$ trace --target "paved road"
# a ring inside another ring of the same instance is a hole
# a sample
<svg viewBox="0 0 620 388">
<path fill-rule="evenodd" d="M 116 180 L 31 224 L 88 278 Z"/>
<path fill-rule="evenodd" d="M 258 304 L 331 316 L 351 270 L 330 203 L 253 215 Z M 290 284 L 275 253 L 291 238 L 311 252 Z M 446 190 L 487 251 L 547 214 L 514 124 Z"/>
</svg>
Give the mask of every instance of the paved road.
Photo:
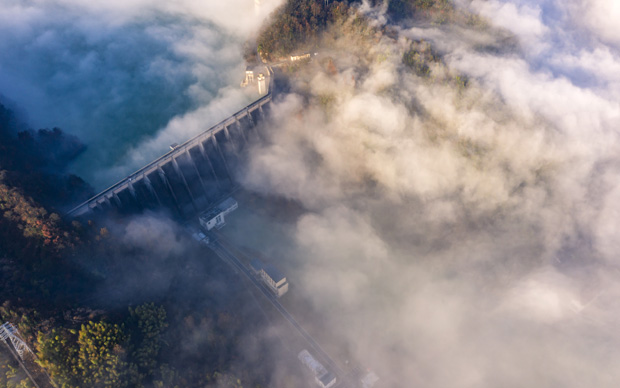
<svg viewBox="0 0 620 388">
<path fill-rule="evenodd" d="M 345 373 L 331 358 L 294 318 L 278 300 L 272 292 L 263 285 L 241 261 L 241 260 L 224 245 L 227 244 L 219 239 L 209 244 L 209 247 L 224 260 L 246 276 L 265 296 L 281 314 L 301 335 L 305 339 L 309 346 L 322 361 L 328 364 L 327 366 L 338 376 L 338 385 L 342 387 Z"/>
</svg>

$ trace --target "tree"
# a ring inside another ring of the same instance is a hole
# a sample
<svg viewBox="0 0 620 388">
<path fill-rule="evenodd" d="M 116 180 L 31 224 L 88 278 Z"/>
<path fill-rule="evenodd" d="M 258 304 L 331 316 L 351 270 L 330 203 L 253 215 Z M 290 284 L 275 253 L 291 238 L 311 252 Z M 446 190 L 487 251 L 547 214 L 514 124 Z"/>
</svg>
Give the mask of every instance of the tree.
<svg viewBox="0 0 620 388">
<path fill-rule="evenodd" d="M 75 331 L 54 328 L 51 332 L 45 335 L 39 331 L 37 342 L 39 364 L 46 369 L 52 378 L 64 388 L 79 387 L 79 375 L 77 367 L 77 360 L 78 350 L 75 345 L 76 335 Z"/>
<path fill-rule="evenodd" d="M 89 322 L 85 325 L 82 325 L 78 338 L 78 345 L 79 349 L 78 353 L 77 366 L 80 372 L 82 382 L 87 386 L 119 387 L 127 385 L 127 381 L 123 381 L 123 374 L 128 365 L 123 361 L 125 355 L 125 351 L 121 345 L 124 341 L 125 337 L 120 327 L 115 325 L 104 322 Z"/>
<path fill-rule="evenodd" d="M 276 11 L 272 22 L 262 30 L 257 40 L 260 52 L 268 58 L 272 59 L 290 54 L 293 50 L 298 50 L 302 45 L 311 44 L 318 39 L 320 33 L 331 23 L 342 22 L 348 13 L 348 4 L 352 1 L 338 0 L 327 2 L 312 0 L 289 0 Z"/>
<path fill-rule="evenodd" d="M 53 379 L 59 383 L 63 388 L 92 387 L 124 387 L 135 386 L 139 382 L 139 378 L 136 367 L 126 361 L 126 353 L 123 345 L 126 341 L 126 336 L 119 325 L 102 322 L 89 322 L 81 327 L 79 331 L 64 329 L 53 329 L 47 336 L 39 332 L 38 341 L 38 355 L 40 365 L 47 369 Z"/>
<path fill-rule="evenodd" d="M 132 353 L 132 357 L 135 361 L 141 373 L 147 376 L 152 376 L 157 366 L 157 359 L 162 344 L 161 334 L 167 327 L 166 316 L 166 312 L 163 306 L 157 306 L 153 303 L 139 305 L 136 309 L 129 308 L 130 316 L 128 322 L 128 327 L 130 331 L 132 345 L 134 349 Z"/>
</svg>

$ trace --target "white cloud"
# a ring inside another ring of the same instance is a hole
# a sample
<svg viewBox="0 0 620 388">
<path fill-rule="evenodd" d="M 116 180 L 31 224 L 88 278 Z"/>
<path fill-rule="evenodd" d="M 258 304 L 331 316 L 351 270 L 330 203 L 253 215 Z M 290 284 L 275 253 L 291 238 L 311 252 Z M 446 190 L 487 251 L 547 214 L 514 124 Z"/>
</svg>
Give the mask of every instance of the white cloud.
<svg viewBox="0 0 620 388">
<path fill-rule="evenodd" d="M 295 223 L 297 253 L 287 258 L 299 266 L 293 276 L 328 322 L 332 337 L 378 373 L 386 386 L 518 387 L 523 386 L 574 387 L 586 386 L 613 387 L 620 376 L 620 369 L 611 360 L 618 359 L 620 339 L 613 329 L 620 318 L 620 308 L 610 300 L 619 292 L 616 251 L 619 144 L 617 124 L 620 113 L 616 67 L 620 65 L 617 49 L 595 36 L 580 36 L 584 27 L 570 19 L 569 5 L 557 2 L 493 1 L 471 3 L 493 22 L 515 34 L 518 44 L 502 47 L 511 36 L 502 30 L 487 31 L 421 26 L 401 31 L 399 40 L 374 39 L 372 49 L 342 38 L 330 52 L 339 74 L 327 75 L 319 64 L 295 78 L 306 99 L 291 94 L 274 106 L 269 145 L 253 148 L 243 181 L 251 189 L 298 200 L 311 211 Z M 401 36 L 432 41 L 449 67 L 432 69 L 432 80 L 423 80 L 402 69 L 401 54 L 408 46 Z M 455 89 L 450 77 L 459 73 L 469 76 L 468 88 Z M 385 53 L 381 60 L 374 53 Z"/>
<path fill-rule="evenodd" d="M 497 26 L 510 31 L 522 40 L 521 41 L 527 45 L 528 50 L 534 50 L 537 54 L 549 48 L 549 44 L 545 41 L 545 35 L 550 31 L 541 19 L 541 8 L 539 4 L 535 3 L 531 4 L 519 2 L 501 1 L 485 1 L 475 0 L 471 2 L 470 7 L 478 14 L 491 20 Z"/>
<path fill-rule="evenodd" d="M 594 34 L 601 39 L 613 45 L 617 48 L 620 48 L 620 31 L 618 30 L 617 21 L 620 20 L 620 4 L 613 0 L 586 0 L 582 1 L 576 1 L 568 2 L 575 20 L 583 24 Z"/>
</svg>

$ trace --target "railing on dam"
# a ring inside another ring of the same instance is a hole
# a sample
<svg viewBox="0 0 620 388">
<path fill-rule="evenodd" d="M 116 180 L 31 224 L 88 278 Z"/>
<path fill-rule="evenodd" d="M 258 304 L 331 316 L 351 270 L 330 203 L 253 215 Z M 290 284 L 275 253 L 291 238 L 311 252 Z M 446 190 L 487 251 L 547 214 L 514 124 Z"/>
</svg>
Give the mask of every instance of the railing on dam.
<svg viewBox="0 0 620 388">
<path fill-rule="evenodd" d="M 231 170 L 240 157 L 240 151 L 250 138 L 261 139 L 255 122 L 264 116 L 263 110 L 272 100 L 271 84 L 268 94 L 186 142 L 145 166 L 66 213 L 72 217 L 79 217 L 94 211 L 103 211 L 112 208 L 123 211 L 129 209 L 164 206 L 173 210 L 183 218 L 207 207 L 220 196 L 232 188 L 232 179 Z"/>
</svg>

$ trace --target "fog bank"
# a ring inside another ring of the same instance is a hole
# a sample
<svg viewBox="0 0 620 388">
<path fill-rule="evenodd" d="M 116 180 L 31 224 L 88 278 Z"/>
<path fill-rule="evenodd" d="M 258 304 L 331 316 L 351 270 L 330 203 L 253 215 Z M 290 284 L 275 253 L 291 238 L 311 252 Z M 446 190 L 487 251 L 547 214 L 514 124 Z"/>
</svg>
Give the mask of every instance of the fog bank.
<svg viewBox="0 0 620 388">
<path fill-rule="evenodd" d="M 291 276 L 329 322 L 329 329 L 367 365 L 379 373 L 385 387 L 524 387 L 613 387 L 619 379 L 620 338 L 614 329 L 620 317 L 617 228 L 620 152 L 616 124 L 620 115 L 616 69 L 620 64 L 613 26 L 604 23 L 608 2 L 599 2 L 586 13 L 578 11 L 587 4 L 574 2 L 474 1 L 459 3 L 485 16 L 491 25 L 418 25 L 412 28 L 400 28 L 396 39 L 362 31 L 346 36 L 336 33 L 317 61 L 295 77 L 295 91 L 274 106 L 269 144 L 253 148 L 242 178 L 246 188 L 298 201 L 310 211 L 295 223 Z M 430 41 L 444 62 L 431 64 L 429 77 L 419 77 L 403 65 L 402 56 L 414 39 Z M 380 14 L 375 23 L 385 23 Z"/>
</svg>

